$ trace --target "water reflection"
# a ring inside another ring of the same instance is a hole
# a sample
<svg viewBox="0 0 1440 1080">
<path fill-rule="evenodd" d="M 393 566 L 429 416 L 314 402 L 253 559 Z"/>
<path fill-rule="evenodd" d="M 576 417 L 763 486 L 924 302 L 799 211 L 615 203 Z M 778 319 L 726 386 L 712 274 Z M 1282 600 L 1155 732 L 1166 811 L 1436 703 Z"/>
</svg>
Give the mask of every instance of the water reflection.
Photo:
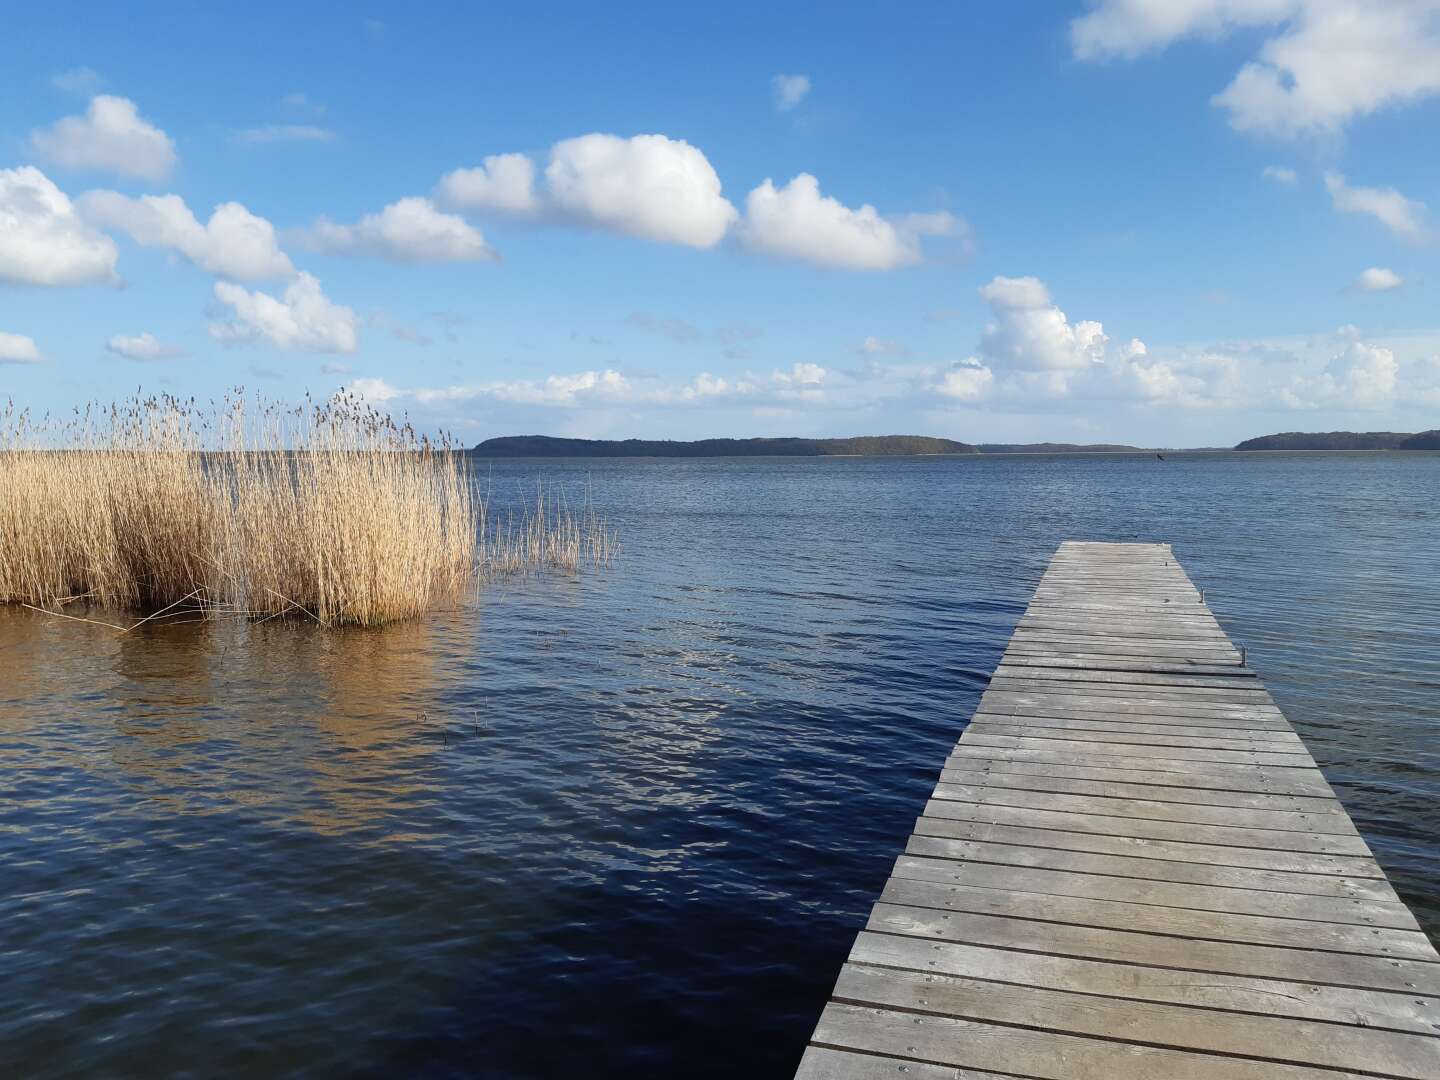
<svg viewBox="0 0 1440 1080">
<path fill-rule="evenodd" d="M 1326 768 L 1366 837 L 1426 927 L 1440 926 L 1440 784 L 1434 688 L 1440 681 L 1440 581 L 1433 569 L 1440 456 L 1175 457 L 1161 467 L 1151 458 L 554 463 L 554 481 L 591 485 L 626 546 L 612 573 L 536 580 L 487 593 L 483 607 L 382 630 L 323 631 L 297 623 L 148 625 L 128 635 L 25 611 L 0 611 L 0 931 L 9 992 L 0 1016 L 0 1075 L 570 1075 L 578 1061 L 593 1075 L 789 1075 L 849 945 L 1058 540 L 1168 538 Z M 534 462 L 498 467 L 494 490 L 534 491 Z"/>
<path fill-rule="evenodd" d="M 101 770 L 137 798 L 173 814 L 215 814 L 242 807 L 325 833 L 364 830 L 402 813 L 426 791 L 422 762 L 445 743 L 437 710 L 438 671 L 453 661 L 439 637 L 473 628 L 475 612 L 372 630 L 325 631 L 295 622 L 157 621 L 122 632 L 33 612 L 0 611 L 0 686 L 0 730 L 17 738 L 0 745 L 0 768 L 32 766 L 36 747 L 21 738 L 46 740 L 56 752 L 80 748 L 88 771 Z"/>
</svg>

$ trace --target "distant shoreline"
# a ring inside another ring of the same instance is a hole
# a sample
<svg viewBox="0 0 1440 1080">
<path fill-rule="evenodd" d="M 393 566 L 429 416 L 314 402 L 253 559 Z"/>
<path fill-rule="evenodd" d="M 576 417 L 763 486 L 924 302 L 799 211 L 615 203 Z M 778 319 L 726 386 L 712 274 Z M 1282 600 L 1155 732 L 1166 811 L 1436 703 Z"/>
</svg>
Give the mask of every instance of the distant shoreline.
<svg viewBox="0 0 1440 1080">
<path fill-rule="evenodd" d="M 1232 453 L 1359 453 L 1440 450 L 1440 430 L 1416 434 L 1383 432 L 1284 433 L 1245 440 L 1233 447 L 1147 447 L 1110 443 L 969 443 L 929 436 L 903 435 L 838 438 L 722 438 L 687 441 L 626 439 L 622 440 L 579 439 L 536 435 L 499 437 L 486 440 L 468 450 L 469 456 L 486 459 L 606 459 L 823 458 L 1107 456 Z"/>
</svg>

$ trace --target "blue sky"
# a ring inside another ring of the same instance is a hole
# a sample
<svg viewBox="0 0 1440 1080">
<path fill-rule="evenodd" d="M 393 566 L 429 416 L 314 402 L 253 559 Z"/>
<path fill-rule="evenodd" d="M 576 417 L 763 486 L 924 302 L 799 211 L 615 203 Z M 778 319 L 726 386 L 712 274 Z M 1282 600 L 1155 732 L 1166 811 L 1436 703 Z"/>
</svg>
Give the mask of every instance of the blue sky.
<svg viewBox="0 0 1440 1080">
<path fill-rule="evenodd" d="M 1088 439 L 1213 446 L 1275 429 L 1440 427 L 1440 322 L 1435 301 L 1440 185 L 1440 0 L 1117 0 L 1032 3 L 793 6 L 534 6 L 510 11 L 467 4 L 346 7 L 240 4 L 116 10 L 61 4 L 10 11 L 0 94 L 0 391 L 42 411 L 151 389 L 204 397 L 237 384 L 287 400 L 350 385 L 380 405 L 471 439 L 518 433 L 667 437 L 914 432 L 977 440 Z"/>
</svg>

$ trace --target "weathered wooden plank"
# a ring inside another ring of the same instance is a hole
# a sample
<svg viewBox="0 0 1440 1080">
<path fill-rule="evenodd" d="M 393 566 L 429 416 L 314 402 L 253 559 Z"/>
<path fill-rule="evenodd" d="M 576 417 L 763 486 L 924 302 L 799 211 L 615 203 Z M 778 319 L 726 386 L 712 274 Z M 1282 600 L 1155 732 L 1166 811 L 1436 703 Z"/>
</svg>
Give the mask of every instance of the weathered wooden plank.
<svg viewBox="0 0 1440 1080">
<path fill-rule="evenodd" d="M 962 839 L 942 834 L 916 832 L 910 837 L 905 851 L 919 856 L 1023 867 L 1047 868 L 1135 879 L 1279 892 L 1287 894 L 1399 903 L 1393 888 L 1384 877 L 1311 873 L 1175 860 L 1154 857 L 1111 854 L 983 840 Z"/>
<path fill-rule="evenodd" d="M 806 1048 L 796 1075 L 797 1080 L 1013 1080 L 1014 1074 L 1004 1075 L 987 1071 L 957 1068 L 950 1065 L 942 1065 L 863 1052 L 854 1052 L 812 1044 Z"/>
<path fill-rule="evenodd" d="M 1333 792 L 1316 766 L 1285 768 L 1203 761 L 1198 762 L 1136 757 L 1102 753 L 1084 753 L 1054 749 L 1010 748 L 969 744 L 962 741 L 953 750 L 946 764 L 955 767 L 963 760 L 992 761 L 1013 765 L 1024 763 L 1112 771 L 1117 778 L 1154 783 L 1173 783 L 1181 786 L 1214 788 L 1265 793 L 1332 796 Z"/>
<path fill-rule="evenodd" d="M 1055 554 L 959 741 L 842 972 L 800 1067 L 806 1080 L 863 1080 L 905 1072 L 930 1080 L 995 1080 L 1000 1076 L 1105 1080 L 1366 1076 L 1440 1080 L 1440 957 L 1387 879 L 1304 745 L 1164 544 L 1065 543 Z"/>
<path fill-rule="evenodd" d="M 822 1013 L 813 1041 L 823 1046 L 974 1069 L 1003 1070 L 1006 1075 L 1051 1080 L 1318 1080 L 1335 1080 L 1347 1074 L 1327 1070 L 1166 1049 L 941 1016 L 915 1014 L 833 1002 Z"/>
<path fill-rule="evenodd" d="M 1172 1003 L 1234 1012 L 1288 1017 L 1432 1035 L 1440 1001 L 1403 994 L 1335 987 L 1066 958 L 861 931 L 850 959 L 857 963 L 1075 991 L 1110 997 Z"/>
<path fill-rule="evenodd" d="M 1294 728 L 1282 720 L 1246 720 L 1235 717 L 1200 716 L 1148 716 L 1138 713 L 1105 713 L 1099 710 L 1080 710 L 1076 708 L 1058 708 L 1044 711 L 1037 708 L 991 707 L 982 704 L 971 718 L 971 724 L 987 720 L 1011 723 L 1017 721 L 1049 727 L 1063 726 L 1094 730 L 1111 727 L 1122 732 L 1148 732 L 1152 734 L 1202 734 L 1219 737 L 1229 732 L 1236 739 L 1298 739 Z"/>
<path fill-rule="evenodd" d="M 1215 749 L 1254 750 L 1309 754 L 1294 733 L 1281 733 L 1230 737 L 1215 732 L 1193 733 L 1158 732 L 1111 724 L 1101 725 L 1072 722 L 1047 721 L 1042 718 L 997 717 L 990 714 L 977 714 L 971 721 L 970 730 L 977 734 L 1007 735 L 1021 737 L 1060 738 L 1112 744 L 1134 744 Z"/>
<path fill-rule="evenodd" d="M 990 748 L 1049 752 L 1101 754 L 1109 756 L 1136 759 L 1152 759 L 1170 762 L 1205 762 L 1292 767 L 1314 765 L 1308 752 L 1282 752 L 1251 750 L 1226 750 L 1191 747 L 1147 746 L 1136 742 L 1097 744 L 1075 739 L 987 734 L 983 730 L 966 734 L 967 745 L 977 749 Z"/>
<path fill-rule="evenodd" d="M 1329 816 L 1341 830 L 1350 831 L 1355 828 L 1337 799 L 1331 798 L 1260 794 L 1112 780 L 1104 772 L 1087 777 L 1084 770 L 1070 768 L 1062 775 L 1052 775 L 1043 767 L 1019 771 L 1007 767 L 1008 763 L 993 763 L 993 767 L 943 769 L 939 781 L 1014 790 L 1097 796 L 1116 799 L 1131 799 L 1175 804 L 1277 810 Z"/>
<path fill-rule="evenodd" d="M 986 805 L 1000 805 L 1029 809 L 1081 813 L 1104 816 L 1255 829 L 1293 831 L 1314 834 L 1357 836 L 1358 832 L 1343 814 L 1320 815 L 1284 810 L 1256 809 L 1162 802 L 1125 797 L 1066 794 L 1021 790 L 985 785 L 954 783 L 943 779 L 933 791 L 933 798 Z"/>
<path fill-rule="evenodd" d="M 1239 740 L 1303 745 L 1294 730 L 1274 726 L 1260 727 L 1237 726 L 1242 722 L 1211 721 L 1199 723 L 1187 723 L 1177 718 L 1160 719 L 1138 716 L 1050 716 L 977 710 L 970 722 L 970 726 L 990 724 L 1095 732 L 1111 732 L 1121 734 Z"/>
<path fill-rule="evenodd" d="M 873 907 L 868 930 L 1075 958 L 1141 964 L 1178 970 L 1236 975 L 1440 997 L 1440 964 L 1430 961 L 1211 940 L 992 915 L 895 904 L 881 901 Z"/>
<path fill-rule="evenodd" d="M 951 816 L 927 815 L 917 819 L 916 833 L 927 835 L 1037 847 L 1222 866 L 1280 870 L 1304 874 L 1383 878 L 1384 874 L 1372 857 L 1286 851 L 1274 848 L 1254 848 L 1108 834 L 1100 831 L 1074 831 L 968 819 L 963 815 L 964 804 L 946 804 L 932 800 L 934 807 L 952 806 Z"/>
<path fill-rule="evenodd" d="M 1202 845 L 1348 856 L 1366 856 L 1370 851 L 1359 835 L 1321 834 L 1262 828 L 1241 828 L 1099 814 L 952 801 L 936 796 L 926 804 L 924 812 L 927 817 L 1017 826 L 1075 833 L 1088 833 Z"/>
<path fill-rule="evenodd" d="M 882 892 L 881 901 L 897 905 L 1026 919 L 1073 926 L 1131 931 L 1187 939 L 1200 939 L 1388 958 L 1394 957 L 1433 962 L 1440 959 L 1423 932 L 1273 917 L 1078 897 L 1070 895 L 1037 893 L 892 877 Z"/>
<path fill-rule="evenodd" d="M 1035 690 L 1007 690 L 991 686 L 982 695 L 981 704 L 991 711 L 1001 704 L 1015 708 L 1080 709 L 1118 715 L 1220 717 L 1283 721 L 1283 714 L 1271 702 L 1211 703 L 1141 696 L 1133 696 L 1128 701 L 1113 694 L 1095 695 L 1070 691 L 1062 687 L 1045 687 Z"/>
<path fill-rule="evenodd" d="M 843 968 L 833 996 L 840 1000 L 933 1015 L 962 1016 L 974 1021 L 1013 1025 L 1128 1042 L 1337 1069 L 1372 1071 L 1388 1076 L 1427 1080 L 1440 1065 L 1440 1046 L 1434 1038 L 1402 1032 L 1380 1031 L 1270 1016 L 1247 1015 L 1132 999 L 1120 1000 L 1066 990 L 990 982 L 972 977 L 892 969 L 851 962 Z"/>
<path fill-rule="evenodd" d="M 1379 927 L 1416 932 L 1421 928 L 1404 904 L 1294 894 L 1267 890 L 1139 880 L 1099 874 L 932 858 L 908 854 L 898 857 L 891 877 L 990 889 L 1009 890 L 1186 909 L 1346 924 L 1362 928 Z"/>
</svg>

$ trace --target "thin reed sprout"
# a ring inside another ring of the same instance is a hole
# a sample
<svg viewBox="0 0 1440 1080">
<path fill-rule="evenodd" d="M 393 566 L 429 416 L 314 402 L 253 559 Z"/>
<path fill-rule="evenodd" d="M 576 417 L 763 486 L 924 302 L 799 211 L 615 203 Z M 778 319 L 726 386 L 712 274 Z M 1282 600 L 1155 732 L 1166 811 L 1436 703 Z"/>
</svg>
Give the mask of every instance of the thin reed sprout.
<svg viewBox="0 0 1440 1080">
<path fill-rule="evenodd" d="M 461 603 L 489 577 L 548 567 L 570 572 L 607 564 L 616 552 L 615 535 L 588 504 L 578 513 L 540 488 L 521 513 L 491 524 L 485 498 L 475 492 L 466 454 L 449 437 L 431 438 L 347 395 L 290 406 L 248 398 L 238 391 L 206 406 L 162 395 L 75 410 L 68 419 L 36 418 L 9 403 L 0 415 L 0 601 L 60 613 L 76 603 L 136 611 L 155 617 L 306 617 L 326 625 L 378 625 Z"/>
</svg>

